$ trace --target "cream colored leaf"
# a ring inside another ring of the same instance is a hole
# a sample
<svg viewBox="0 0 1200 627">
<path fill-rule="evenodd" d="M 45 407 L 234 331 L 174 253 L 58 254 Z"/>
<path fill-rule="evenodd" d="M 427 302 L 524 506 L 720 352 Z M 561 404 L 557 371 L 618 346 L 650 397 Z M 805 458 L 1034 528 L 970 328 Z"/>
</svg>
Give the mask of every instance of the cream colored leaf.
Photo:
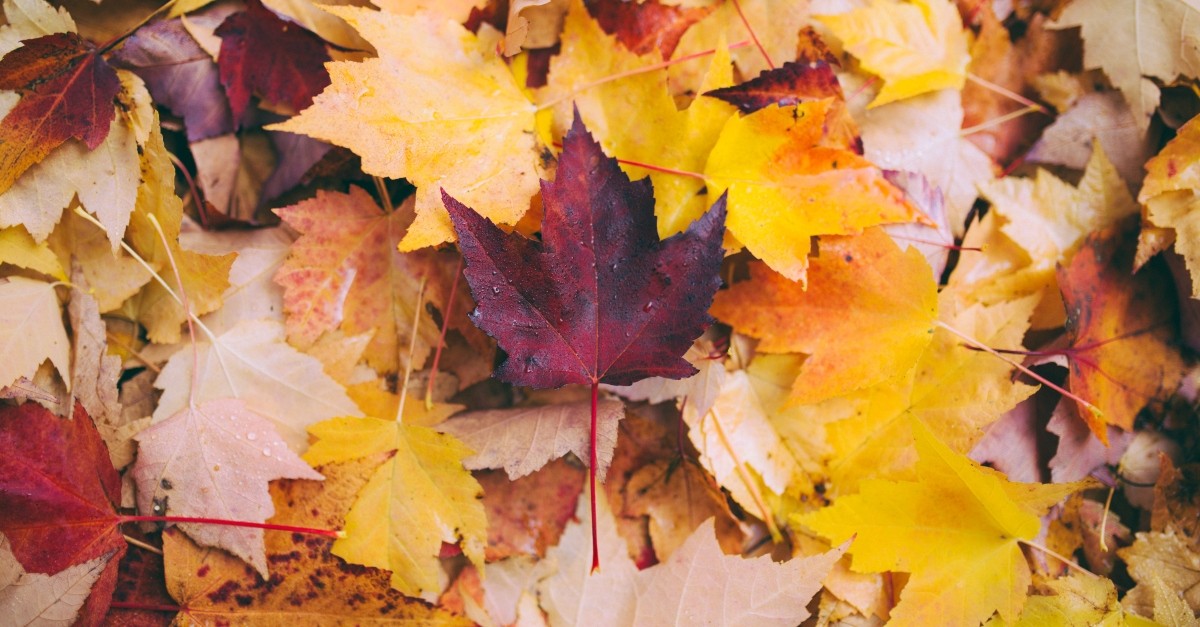
<svg viewBox="0 0 1200 627">
<path fill-rule="evenodd" d="M 1077 0 L 1066 7 L 1052 27 L 1057 28 L 1081 27 L 1084 44 L 1084 66 L 1089 69 L 1101 68 L 1129 103 L 1140 131 L 1146 132 L 1151 116 L 1159 102 L 1160 91 L 1152 78 L 1170 84 L 1178 75 L 1200 76 L 1200 39 L 1196 34 L 1200 25 L 1200 7 L 1192 0 Z"/>
<path fill-rule="evenodd" d="M 1153 616 L 1156 605 L 1155 598 L 1159 593 L 1154 587 L 1164 587 L 1169 593 L 1179 595 L 1193 613 L 1200 611 L 1200 554 L 1182 538 L 1172 531 L 1166 532 L 1144 532 L 1136 534 L 1136 539 L 1132 546 L 1117 550 L 1128 566 L 1130 576 L 1138 583 L 1122 601 L 1125 608 L 1143 616 Z"/>
<path fill-rule="evenodd" d="M 276 168 L 276 156 L 266 133 L 245 130 L 237 134 L 228 134 L 192 142 L 190 147 L 197 169 L 196 183 L 203 193 L 203 197 L 221 214 L 237 220 L 254 222 L 262 195 L 263 186 Z"/>
<path fill-rule="evenodd" d="M 271 421 L 248 408 L 241 400 L 217 399 L 190 406 L 135 435 L 140 449 L 131 473 L 138 488 L 138 508 L 144 515 L 218 518 L 263 523 L 276 512 L 268 490 L 268 482 L 282 478 L 319 480 L 324 478 L 302 461 L 276 432 Z M 264 577 L 268 576 L 263 529 L 194 523 L 180 523 L 180 528 L 199 544 L 222 547 L 252 565 Z"/>
<path fill-rule="evenodd" d="M 194 397 L 197 403 L 233 398 L 245 402 L 248 409 L 272 421 L 276 430 L 293 451 L 301 454 L 308 446 L 307 426 L 332 417 L 362 415 L 342 387 L 325 374 L 319 361 L 298 351 L 283 342 L 283 325 L 266 321 L 243 321 L 216 339 L 216 345 L 203 341 L 197 343 L 199 375 Z M 193 358 L 191 350 L 181 350 L 170 358 L 154 385 L 164 391 L 153 417 L 156 424 L 184 410 L 188 405 Z"/>
<path fill-rule="evenodd" d="M 527 211 L 529 198 L 536 192 L 538 167 L 534 136 L 534 107 L 524 96 L 507 67 L 471 33 L 457 23 L 427 15 L 404 16 L 346 7 L 328 9 L 355 27 L 379 52 L 381 57 L 360 62 L 328 63 L 332 83 L 303 113 L 271 129 L 304 134 L 350 148 L 363 158 L 363 169 L 372 175 L 408 179 L 417 186 L 417 217 L 401 244 L 406 251 L 454 240 L 454 232 L 441 200 L 441 189 L 498 223 L 513 224 Z"/>
<path fill-rule="evenodd" d="M 477 453 L 463 461 L 467 469 L 504 468 L 510 479 L 514 480 L 534 472 L 549 462 L 571 452 L 586 463 L 589 457 L 590 402 L 502 410 L 486 410 L 462 414 L 440 425 L 439 430 L 456 436 Z M 603 481 L 616 446 L 618 422 L 624 417 L 624 405 L 617 401 L 602 401 L 597 408 L 596 450 L 598 459 L 597 478 Z"/>
<path fill-rule="evenodd" d="M 63 227 L 55 231 L 51 238 L 51 243 L 61 236 L 70 252 L 74 266 L 78 267 L 89 287 L 90 293 L 97 301 L 101 314 L 118 309 L 153 279 L 152 275 L 126 251 L 119 249 L 113 252 L 106 233 L 91 222 L 71 211 L 64 219 Z"/>
<path fill-rule="evenodd" d="M 48 359 L 65 381 L 70 382 L 70 344 L 62 323 L 62 314 L 54 285 L 17 276 L 0 279 L 0 367 L 0 387 L 10 385 L 20 377 L 33 378 L 41 364 Z"/>
<path fill-rule="evenodd" d="M 87 285 L 82 276 L 77 274 L 68 305 L 68 311 L 73 339 L 73 392 L 95 424 L 104 439 L 115 467 L 122 468 L 132 459 L 119 454 L 128 446 L 128 439 L 133 435 L 126 429 L 122 432 L 122 419 L 117 386 L 122 370 L 121 358 L 107 354 L 107 330 L 100 316 L 96 300 L 84 291 Z"/>
<path fill-rule="evenodd" d="M 220 334 L 231 329 L 241 320 L 262 320 L 283 321 L 283 289 L 273 282 L 273 277 L 290 252 L 293 239 L 283 227 L 245 231 L 234 230 L 222 231 L 196 230 L 182 233 L 180 237 L 181 246 L 189 250 L 210 255 L 221 255 L 234 252 L 238 255 L 230 269 L 229 279 L 230 287 L 223 293 L 223 303 L 220 309 L 205 316 L 202 321 L 215 333 Z"/>
<path fill-rule="evenodd" d="M 7 54 L 21 45 L 20 41 L 57 33 L 76 32 L 76 25 L 66 8 L 60 7 L 56 8 L 41 0 L 4 0 L 3 8 L 7 23 L 0 28 L 0 55 Z"/>
<path fill-rule="evenodd" d="M 546 48 L 554 45 L 562 28 L 563 20 L 569 6 L 568 0 L 514 0 L 510 3 L 504 43 L 504 56 L 512 56 L 524 49 Z"/>
<path fill-rule="evenodd" d="M 686 398 L 686 402 L 694 407 L 700 415 L 706 414 L 716 401 L 723 386 L 727 373 L 721 359 L 711 359 L 708 351 L 701 350 L 701 345 L 697 344 L 690 348 L 684 356 L 699 372 L 685 379 L 667 379 L 659 377 L 651 377 L 627 386 L 615 386 L 602 384 L 601 388 L 633 401 L 647 401 L 651 403 L 661 403 L 667 401 L 681 401 Z"/>
<path fill-rule="evenodd" d="M 356 31 L 342 19 L 322 9 L 321 6 L 353 6 L 362 7 L 371 4 L 366 0 L 321 0 L 317 2 L 310 0 L 263 0 L 263 4 L 275 12 L 290 19 L 330 43 L 340 47 L 355 50 L 369 49 L 370 45 L 358 35 Z"/>
<path fill-rule="evenodd" d="M 6 586 L 0 587 L 0 606 L 5 624 L 14 626 L 65 627 L 75 624 L 79 612 L 91 593 L 93 586 L 103 573 L 113 556 L 111 553 L 79 564 L 73 565 L 53 575 L 37 573 L 23 573 L 17 580 Z M 0 562 L 5 558 L 0 554 Z"/>
<path fill-rule="evenodd" d="M 460 23 L 465 23 L 474 9 L 483 9 L 488 3 L 484 0 L 370 0 L 370 3 L 387 12 L 404 15 L 410 15 L 420 12 L 424 12 Z"/>
<path fill-rule="evenodd" d="M 1028 162 L 1063 165 L 1078 170 L 1085 168 L 1092 153 L 1093 140 L 1097 140 L 1111 159 L 1121 178 L 1127 181 L 1137 181 L 1143 177 L 1143 165 L 1149 156 L 1149 148 L 1126 103 L 1117 92 L 1085 93 L 1050 126 L 1044 130 L 1041 137 L 1025 157 Z"/>
<path fill-rule="evenodd" d="M 710 519 L 696 529 L 680 549 L 673 553 L 668 561 L 636 573 L 637 608 L 633 624 L 648 627 L 671 624 L 740 626 L 749 627 L 774 625 L 788 627 L 802 623 L 811 615 L 806 606 L 822 586 L 822 582 L 845 550 L 845 546 L 818 555 L 777 563 L 768 555 L 750 559 L 723 553 L 716 540 L 714 522 Z"/>
</svg>

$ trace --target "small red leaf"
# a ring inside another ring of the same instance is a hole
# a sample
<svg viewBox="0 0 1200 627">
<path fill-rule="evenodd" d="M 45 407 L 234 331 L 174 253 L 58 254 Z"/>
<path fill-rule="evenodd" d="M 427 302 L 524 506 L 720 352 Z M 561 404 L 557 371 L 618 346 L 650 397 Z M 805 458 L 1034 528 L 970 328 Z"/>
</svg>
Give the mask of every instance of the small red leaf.
<svg viewBox="0 0 1200 627">
<path fill-rule="evenodd" d="M 292 22 L 281 19 L 257 0 L 249 0 L 245 11 L 230 15 L 214 32 L 222 39 L 218 62 L 221 83 L 225 88 L 235 120 L 240 120 L 254 93 L 268 102 L 287 105 L 297 111 L 308 107 L 314 97 L 331 83 L 324 65 L 330 58 L 323 42 L 320 38 Z"/>
<path fill-rule="evenodd" d="M 616 36 L 623 45 L 634 53 L 642 55 L 658 50 L 664 60 L 670 58 L 683 35 L 691 26 L 715 10 L 717 5 L 694 7 L 671 6 L 662 4 L 657 0 L 648 0 L 641 2 L 630 2 L 626 0 L 588 0 L 587 5 L 589 12 L 605 32 Z"/>
<path fill-rule="evenodd" d="M 97 52 L 94 46 L 75 33 L 60 33 L 29 40 L 0 59 L 0 89 L 24 91 L 23 97 L 0 123 L 0 193 L 6 192 L 25 170 L 44 159 L 50 152 L 72 137 L 79 139 L 90 149 L 95 149 L 106 138 L 115 115 L 114 100 L 120 90 L 120 82 L 115 72 Z"/>
<path fill-rule="evenodd" d="M 543 181 L 544 218 L 541 245 L 516 234 L 508 234 L 443 192 L 467 264 L 466 276 L 478 306 L 471 316 L 476 325 L 496 339 L 509 356 L 494 375 L 511 383 L 541 388 L 600 382 L 624 386 L 646 377 L 684 378 L 696 370 L 681 356 L 712 320 L 706 312 L 720 283 L 725 210 L 724 199 L 682 233 L 660 242 L 657 235 L 652 188 L 648 179 L 631 182 L 613 159 L 607 157 L 577 117 L 565 139 L 555 182 Z"/>
</svg>

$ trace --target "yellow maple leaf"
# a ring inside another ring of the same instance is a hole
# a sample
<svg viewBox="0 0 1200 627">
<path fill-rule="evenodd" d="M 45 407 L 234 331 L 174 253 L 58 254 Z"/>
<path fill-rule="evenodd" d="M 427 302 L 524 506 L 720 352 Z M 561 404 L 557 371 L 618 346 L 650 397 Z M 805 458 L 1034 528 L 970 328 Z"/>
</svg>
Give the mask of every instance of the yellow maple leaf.
<svg viewBox="0 0 1200 627">
<path fill-rule="evenodd" d="M 165 282 L 178 294 L 180 289 L 175 272 L 169 269 L 172 260 L 177 268 L 192 314 L 198 316 L 215 310 L 221 306 L 224 292 L 229 286 L 228 275 L 237 254 L 211 255 L 198 253 L 181 248 L 178 241 L 183 218 L 182 201 L 175 193 L 175 169 L 163 141 L 156 112 L 150 135 L 146 141 L 141 163 L 141 183 L 126 235 L 129 244 L 145 259 L 159 270 Z M 181 328 L 187 314 L 182 305 L 158 282 L 150 282 L 142 289 L 137 306 L 137 319 L 145 326 L 150 340 L 157 343 L 175 343 L 181 339 Z M 162 236 L 153 224 L 155 220 L 161 228 Z M 170 249 L 164 246 L 163 235 Z"/>
<path fill-rule="evenodd" d="M 58 258 L 45 242 L 37 243 L 25 228 L 19 226 L 15 226 L 0 230 L 0 264 L 9 264 L 35 271 L 62 281 L 66 281 L 67 277 L 61 263 Z"/>
<path fill-rule="evenodd" d="M 962 26 L 962 20 L 954 4 L 948 0 L 913 0 L 909 3 L 890 0 L 872 0 L 870 6 L 838 15 L 818 16 L 843 42 L 845 49 L 858 59 L 862 68 L 882 78 L 885 84 L 868 107 L 874 107 L 921 94 L 944 89 L 961 89 L 965 83 L 967 67 L 970 61 L 967 36 Z"/>
<path fill-rule="evenodd" d="M 853 234 L 873 225 L 915 221 L 921 213 L 905 199 L 903 193 L 884 179 L 879 168 L 844 146 L 829 145 L 825 140 L 825 122 L 834 100 L 827 99 L 783 107 L 774 105 L 745 116 L 733 116 L 726 123 L 706 165 L 705 174 L 710 201 L 728 191 L 727 231 L 770 267 L 791 280 L 805 281 L 811 236 Z"/>
<path fill-rule="evenodd" d="M 300 115 L 270 128 L 307 135 L 349 148 L 362 157 L 363 171 L 378 176 L 408 179 L 417 186 L 416 219 L 400 244 L 407 251 L 454 240 L 454 231 L 441 202 L 441 188 L 497 223 L 515 224 L 528 209 L 530 197 L 537 191 L 539 165 L 534 133 L 535 110 L 498 56 L 460 24 L 428 14 L 398 15 L 353 7 L 330 7 L 326 10 L 348 22 L 379 51 L 379 57 L 359 62 L 334 62 L 327 65 L 332 83 Z"/>
<path fill-rule="evenodd" d="M 1040 530 L 1039 517 L 1051 506 L 1089 483 L 1043 485 L 1011 483 L 1001 473 L 978 465 L 941 442 L 921 420 L 908 419 L 918 455 L 916 482 L 870 479 L 862 482 L 860 494 L 839 498 L 831 507 L 798 517 L 797 521 L 837 544 L 856 536 L 850 550 L 853 571 L 862 572 L 902 571 L 912 574 L 891 614 L 890 625 L 979 624 L 996 611 L 1006 621 L 1016 620 L 1023 608 L 1032 574 L 1017 542 L 1034 538 Z"/>
<path fill-rule="evenodd" d="M 333 553 L 352 563 L 392 570 L 391 585 L 410 597 L 440 592 L 442 571 L 439 556 L 442 543 L 461 543 L 462 552 L 479 568 L 483 567 L 488 524 L 482 502 L 482 488 L 461 462 L 473 452 L 452 436 L 428 428 L 368 417 L 364 418 L 335 418 L 310 426 L 309 433 L 318 438 L 303 458 L 314 466 L 393 451 L 393 455 L 376 469 L 346 517 L 345 536 L 334 543 Z"/>
<path fill-rule="evenodd" d="M 908 373 L 929 343 L 936 314 L 937 286 L 921 253 L 913 247 L 903 252 L 880 228 L 868 229 L 858 236 L 822 238 L 819 256 L 811 262 L 808 290 L 757 262 L 750 266 L 751 278 L 717 294 L 711 310 L 714 316 L 747 335 L 763 339 L 756 349 L 769 353 L 804 353 L 808 355 L 794 384 L 793 403 L 813 403 L 868 387 Z"/>
<path fill-rule="evenodd" d="M 1169 246 L 1173 239 L 1177 252 L 1183 256 L 1192 280 L 1194 298 L 1200 298 L 1200 192 L 1200 128 L 1200 115 L 1179 128 L 1176 136 L 1154 157 L 1145 164 L 1147 175 L 1137 200 L 1143 204 L 1145 221 L 1151 226 L 1164 232 L 1157 238 L 1145 233 L 1140 236 L 1137 263 L 1139 267 L 1151 257 Z"/>
<path fill-rule="evenodd" d="M 1041 594 L 1030 596 L 1017 622 L 1009 622 L 998 616 L 987 622 L 985 627 L 1037 627 L 1047 625 L 1060 625 L 1066 627 L 1142 627 L 1156 624 L 1125 611 L 1119 602 L 1117 591 L 1111 579 L 1095 576 L 1074 575 L 1047 581 L 1039 585 Z"/>
<path fill-rule="evenodd" d="M 909 476 L 917 453 L 903 443 L 910 442 L 912 417 L 921 419 L 940 439 L 959 452 L 968 452 L 983 435 L 986 427 L 1037 389 L 1011 380 L 1012 366 L 990 354 L 966 347 L 962 338 L 945 328 L 937 328 L 931 342 L 910 376 L 855 393 L 849 399 L 853 408 L 850 416 L 827 426 L 827 436 L 834 453 L 828 465 L 834 492 L 841 494 L 852 492 L 861 480 L 882 475 Z M 948 326 L 988 347 L 1019 349 L 1036 299 L 1029 297 L 987 307 L 977 304 L 965 307 L 956 303 L 954 294 L 945 292 L 939 297 L 940 318 Z"/>
</svg>

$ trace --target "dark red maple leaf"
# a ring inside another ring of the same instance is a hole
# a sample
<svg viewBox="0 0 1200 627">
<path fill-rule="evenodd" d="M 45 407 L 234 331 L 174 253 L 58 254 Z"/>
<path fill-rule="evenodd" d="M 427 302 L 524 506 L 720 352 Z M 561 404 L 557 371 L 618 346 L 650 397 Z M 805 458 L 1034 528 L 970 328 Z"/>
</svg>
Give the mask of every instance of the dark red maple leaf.
<svg viewBox="0 0 1200 627">
<path fill-rule="evenodd" d="M 15 557 L 28 572 L 53 574 L 73 565 L 110 555 L 107 565 L 80 615 L 93 618 L 92 625 L 106 612 L 115 585 L 119 562 L 126 549 L 126 543 L 118 527 L 120 519 L 114 508 L 120 500 L 120 478 L 111 463 L 107 448 L 81 405 L 76 406 L 73 419 L 62 419 L 32 401 L 18 406 L 0 407 L 0 530 L 9 540 Z"/>
<path fill-rule="evenodd" d="M 541 243 L 508 233 L 442 191 L 466 262 L 465 274 L 478 306 L 470 316 L 476 325 L 495 339 L 508 355 L 493 376 L 514 384 L 542 388 L 588 383 L 593 387 L 591 472 L 594 558 L 595 554 L 595 407 L 599 383 L 626 385 L 648 377 L 684 378 L 697 370 L 681 356 L 713 319 L 706 313 L 721 282 L 719 270 L 723 257 L 725 198 L 683 232 L 662 241 L 658 240 L 652 187 L 649 178 L 631 182 L 614 159 L 607 157 L 577 115 L 564 140 L 555 181 L 542 181 L 544 213 Z"/>
<path fill-rule="evenodd" d="M 626 0 L 589 0 L 586 4 L 589 12 L 605 32 L 615 36 L 628 49 L 640 55 L 658 50 L 664 60 L 670 57 L 687 29 L 716 9 L 717 4 L 700 7 L 686 7 L 665 5 L 656 0 L 647 0 L 643 2 L 630 2 Z"/>
<path fill-rule="evenodd" d="M 765 71 L 755 78 L 735 86 L 708 91 L 704 95 L 721 99 L 739 108 L 742 113 L 748 114 L 774 104 L 782 106 L 793 105 L 806 100 L 818 100 L 831 97 L 844 101 L 843 93 L 834 71 L 839 65 L 837 59 L 811 27 L 806 27 L 801 33 L 798 58 L 779 67 Z"/>
<path fill-rule="evenodd" d="M 21 91 L 23 97 L 0 123 L 0 193 L 6 192 L 25 170 L 44 159 L 50 152 L 72 137 L 79 139 L 90 149 L 95 149 L 106 138 L 115 115 L 114 100 L 120 90 L 120 82 L 115 72 L 99 54 L 95 47 L 75 33 L 59 33 L 28 40 L 0 60 L 0 89 Z"/>
<path fill-rule="evenodd" d="M 297 111 L 309 107 L 313 98 L 329 85 L 330 79 L 324 65 L 330 58 L 323 41 L 317 36 L 294 23 L 280 18 L 257 0 L 248 0 L 246 10 L 231 15 L 214 31 L 222 40 L 218 61 L 220 80 L 225 89 L 235 120 L 240 120 L 254 93 L 268 102 L 287 105 Z"/>
</svg>

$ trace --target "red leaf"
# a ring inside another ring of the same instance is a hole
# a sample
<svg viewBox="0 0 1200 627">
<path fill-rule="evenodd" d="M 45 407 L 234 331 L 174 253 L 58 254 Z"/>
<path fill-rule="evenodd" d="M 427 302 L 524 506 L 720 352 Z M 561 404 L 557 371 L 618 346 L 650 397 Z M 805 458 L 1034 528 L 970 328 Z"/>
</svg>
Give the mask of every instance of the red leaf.
<svg viewBox="0 0 1200 627">
<path fill-rule="evenodd" d="M 222 39 L 218 62 L 221 83 L 225 88 L 235 120 L 240 120 L 253 92 L 270 103 L 285 104 L 298 111 L 310 105 L 314 96 L 331 83 L 323 64 L 331 59 L 322 40 L 293 22 L 283 20 L 264 7 L 259 0 L 250 0 L 245 11 L 230 15 L 214 32 Z"/>
<path fill-rule="evenodd" d="M 840 101 L 844 101 L 843 93 L 834 71 L 839 65 L 837 59 L 810 26 L 800 32 L 800 42 L 797 60 L 763 72 L 755 78 L 738 85 L 710 91 L 703 95 L 721 99 L 739 108 L 743 114 L 748 114 L 774 104 L 782 106 L 793 105 L 803 101 L 833 97 Z"/>
<path fill-rule="evenodd" d="M 120 499 L 120 479 L 111 464 L 107 448 L 81 405 L 76 405 L 73 420 L 61 419 L 35 403 L 29 402 L 19 406 L 0 407 L 0 530 L 11 542 L 13 553 L 28 572 L 54 574 L 70 566 L 114 553 L 80 616 L 102 617 L 108 607 L 120 559 L 126 551 L 126 543 L 119 530 L 115 505 Z"/>
<path fill-rule="evenodd" d="M 95 149 L 106 138 L 115 115 L 114 100 L 120 90 L 120 82 L 115 72 L 97 52 L 94 46 L 75 33 L 60 33 L 24 41 L 23 45 L 0 59 L 0 89 L 24 91 L 23 97 L 0 123 L 0 193 L 6 192 L 23 172 L 46 157 L 54 149 L 72 137 L 79 139 L 90 149 Z"/>
<path fill-rule="evenodd" d="M 565 139 L 555 182 L 542 181 L 544 212 L 541 244 L 501 230 L 491 222 L 442 192 L 467 263 L 466 276 L 478 306 L 471 316 L 474 323 L 495 339 L 509 355 L 494 376 L 514 384 L 542 388 L 598 382 L 624 386 L 646 377 L 684 378 L 696 370 L 681 356 L 712 320 L 706 312 L 721 281 L 718 272 L 723 256 L 725 203 L 723 198 L 684 232 L 660 242 L 657 236 L 652 188 L 648 178 L 631 183 L 614 159 L 606 157 L 577 116 Z"/>
<path fill-rule="evenodd" d="M 716 5 L 689 8 L 660 4 L 658 0 L 647 0 L 643 2 L 631 2 L 627 0 L 588 0 L 587 5 L 589 12 L 605 32 L 614 35 L 625 47 L 639 55 L 643 55 L 655 50 L 659 51 L 664 60 L 669 59 L 686 30 L 716 9 Z"/>
</svg>

